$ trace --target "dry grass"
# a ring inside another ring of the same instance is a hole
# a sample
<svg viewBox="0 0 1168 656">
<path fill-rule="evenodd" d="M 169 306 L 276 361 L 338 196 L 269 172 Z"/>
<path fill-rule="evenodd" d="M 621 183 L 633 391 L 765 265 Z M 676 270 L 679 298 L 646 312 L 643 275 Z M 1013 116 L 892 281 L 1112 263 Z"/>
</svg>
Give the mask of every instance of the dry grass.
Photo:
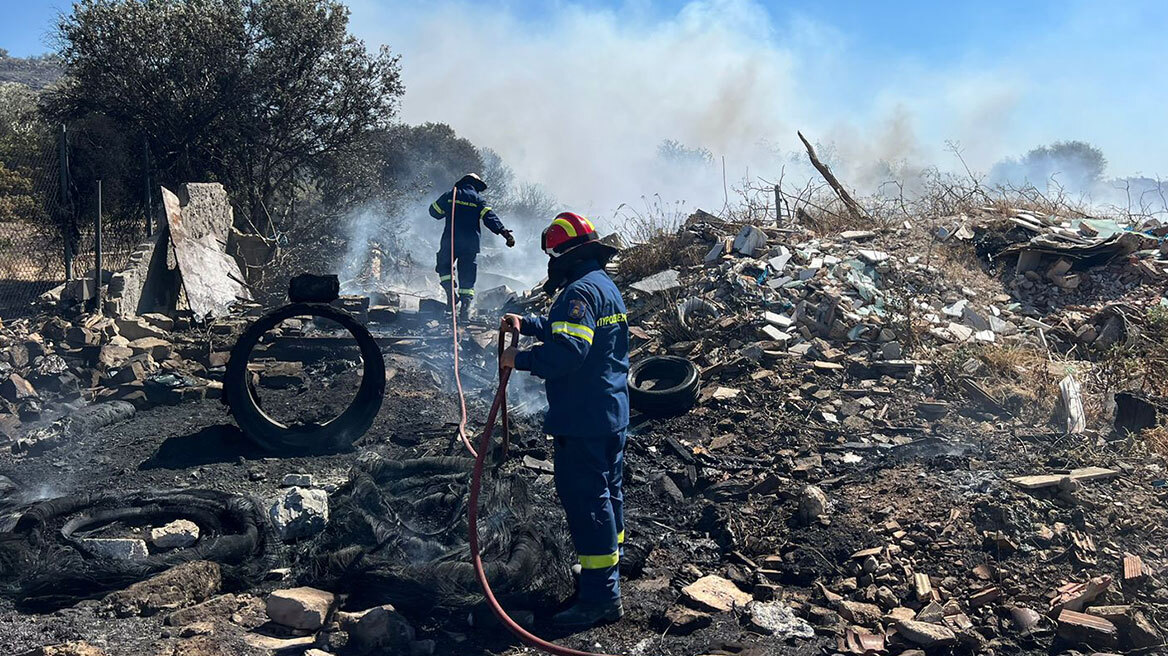
<svg viewBox="0 0 1168 656">
<path fill-rule="evenodd" d="M 620 273 L 631 278 L 641 278 L 667 269 L 693 265 L 702 261 L 702 247 L 692 235 L 682 229 L 687 215 L 682 204 L 664 205 L 659 198 L 652 202 L 646 201 L 644 211 L 623 204 L 617 211 L 617 218 L 621 226 L 620 234 L 629 245 L 620 256 Z"/>
<path fill-rule="evenodd" d="M 1145 429 L 1139 433 L 1139 440 L 1145 445 L 1149 452 L 1168 458 L 1168 426 L 1161 425 Z"/>
<path fill-rule="evenodd" d="M 1058 383 L 1064 374 L 1065 365 L 1050 362 L 1044 353 L 1024 348 L 992 344 L 988 345 L 965 345 L 955 350 L 947 360 L 941 362 L 943 377 L 954 393 L 965 394 L 958 381 L 963 377 L 970 377 L 1003 408 L 1016 418 L 1036 424 L 1050 421 L 1056 409 L 1059 396 Z M 981 364 L 972 375 L 966 373 L 966 364 L 972 359 Z"/>
</svg>

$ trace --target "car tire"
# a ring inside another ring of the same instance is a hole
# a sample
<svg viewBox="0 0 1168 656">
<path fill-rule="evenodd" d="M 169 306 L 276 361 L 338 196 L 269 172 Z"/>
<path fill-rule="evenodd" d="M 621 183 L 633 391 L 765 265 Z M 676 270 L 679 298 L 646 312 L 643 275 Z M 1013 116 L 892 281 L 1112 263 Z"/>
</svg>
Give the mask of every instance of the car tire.
<svg viewBox="0 0 1168 656">
<path fill-rule="evenodd" d="M 381 407 L 386 384 L 385 362 L 379 347 L 366 327 L 351 314 L 337 307 L 320 303 L 294 303 L 277 309 L 263 316 L 245 330 L 232 350 L 223 381 L 224 400 L 244 435 L 264 450 L 275 453 L 305 455 L 335 451 L 348 448 L 370 428 Z M 322 424 L 284 425 L 263 411 L 249 382 L 247 366 L 252 351 L 263 335 L 286 319 L 301 316 L 319 317 L 336 321 L 356 339 L 363 362 L 362 379 L 354 399 L 340 415 Z"/>
<path fill-rule="evenodd" d="M 696 402 L 700 385 L 700 377 L 696 365 L 690 360 L 674 356 L 652 356 L 636 362 L 630 368 L 629 379 L 630 407 L 646 414 L 662 416 L 681 414 L 689 410 Z M 644 387 L 648 381 L 665 381 L 662 387 Z"/>
</svg>

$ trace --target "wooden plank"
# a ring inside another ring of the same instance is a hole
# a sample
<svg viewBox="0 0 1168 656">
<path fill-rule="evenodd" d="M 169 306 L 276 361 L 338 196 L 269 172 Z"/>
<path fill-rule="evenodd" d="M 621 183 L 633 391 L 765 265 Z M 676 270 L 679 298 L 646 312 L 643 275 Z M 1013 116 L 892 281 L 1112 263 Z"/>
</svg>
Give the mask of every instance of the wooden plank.
<svg viewBox="0 0 1168 656">
<path fill-rule="evenodd" d="M 1123 560 L 1123 574 L 1124 582 L 1138 583 L 1144 581 L 1146 577 L 1146 571 L 1140 557 L 1136 555 L 1129 554 L 1125 554 Z"/>
<path fill-rule="evenodd" d="M 1086 429 L 1086 417 L 1083 405 L 1080 385 L 1072 375 L 1067 375 L 1059 384 L 1062 403 L 1066 418 L 1066 432 L 1070 434 L 1082 434 Z"/>
</svg>

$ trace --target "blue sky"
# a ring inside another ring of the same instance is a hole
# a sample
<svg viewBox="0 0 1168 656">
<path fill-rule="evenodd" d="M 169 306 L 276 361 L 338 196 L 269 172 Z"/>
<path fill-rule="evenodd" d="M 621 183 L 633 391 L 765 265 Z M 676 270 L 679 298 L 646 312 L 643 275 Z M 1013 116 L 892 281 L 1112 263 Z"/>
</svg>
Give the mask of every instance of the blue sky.
<svg viewBox="0 0 1168 656">
<path fill-rule="evenodd" d="M 562 174 L 565 147 L 582 159 L 640 161 L 665 137 L 709 148 L 736 171 L 775 173 L 776 160 L 762 152 L 796 148 L 795 128 L 836 146 L 863 180 L 863 161 L 902 159 L 947 166 L 946 141 L 958 141 L 972 164 L 984 171 L 999 159 L 1054 140 L 1083 139 L 1103 148 L 1113 175 L 1168 174 L 1168 130 L 1163 129 L 1168 97 L 1168 12 L 1160 2 L 1013 1 L 929 2 L 702 0 L 577 2 L 524 0 L 442 0 L 420 3 L 385 0 L 351 0 L 354 32 L 371 45 L 387 44 L 402 56 L 406 88 L 402 117 L 412 122 L 442 119 L 476 142 L 498 149 L 523 174 L 561 188 L 580 182 L 580 171 Z M 55 13 L 67 2 L 3 0 L 0 46 L 19 56 L 44 52 Z M 619 186 L 628 173 L 609 175 L 599 163 L 590 171 L 598 189 Z M 449 102 L 450 85 L 460 86 L 463 103 Z"/>
</svg>

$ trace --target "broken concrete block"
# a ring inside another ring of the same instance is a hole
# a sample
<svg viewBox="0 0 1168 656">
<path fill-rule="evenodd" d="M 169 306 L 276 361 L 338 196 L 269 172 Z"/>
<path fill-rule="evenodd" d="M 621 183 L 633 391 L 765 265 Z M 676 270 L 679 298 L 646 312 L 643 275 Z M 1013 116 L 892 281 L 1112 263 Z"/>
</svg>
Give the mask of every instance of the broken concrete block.
<svg viewBox="0 0 1168 656">
<path fill-rule="evenodd" d="M 869 264 L 876 265 L 884 262 L 891 258 L 889 254 L 881 251 L 861 249 L 858 252 L 860 259 Z"/>
<path fill-rule="evenodd" d="M 896 624 L 898 633 L 910 642 L 925 648 L 939 647 L 953 645 L 957 643 L 957 636 L 952 630 L 944 626 L 915 620 L 902 620 Z"/>
<path fill-rule="evenodd" d="M 753 256 L 755 252 L 766 247 L 767 239 L 766 233 L 757 227 L 752 225 L 745 225 L 736 236 L 733 243 L 733 251 L 746 256 Z"/>
<path fill-rule="evenodd" d="M 295 588 L 275 591 L 266 599 L 266 610 L 269 618 L 275 623 L 292 628 L 313 631 L 320 629 L 328 618 L 336 599 L 332 593 L 309 587 Z"/>
<path fill-rule="evenodd" d="M 324 490 L 293 487 L 274 503 L 269 510 L 269 518 L 284 540 L 289 541 L 311 536 L 324 529 L 329 519 L 328 495 Z"/>
<path fill-rule="evenodd" d="M 191 521 L 183 519 L 179 519 L 171 522 L 162 527 L 150 529 L 150 542 L 158 549 L 171 549 L 186 548 L 195 544 L 198 540 L 200 533 L 198 525 Z"/>
<path fill-rule="evenodd" d="M 714 612 L 727 612 L 735 608 L 745 608 L 752 600 L 752 596 L 748 593 L 742 591 L 730 580 L 714 575 L 707 575 L 682 589 L 682 594 L 690 601 L 702 609 Z"/>
<path fill-rule="evenodd" d="M 306 381 L 302 363 L 293 361 L 289 362 L 282 362 L 266 363 L 259 371 L 259 378 L 261 386 L 273 389 L 289 389 L 303 386 Z"/>
<path fill-rule="evenodd" d="M 145 540 L 126 538 L 89 538 L 81 541 L 83 545 L 99 557 L 120 560 L 133 560 L 146 558 L 149 554 Z"/>
<path fill-rule="evenodd" d="M 673 269 L 670 269 L 650 276 L 630 285 L 632 289 L 646 293 L 654 293 L 666 291 L 680 287 L 679 272 Z"/>
<path fill-rule="evenodd" d="M 308 473 L 289 473 L 284 476 L 281 482 L 281 487 L 315 487 L 315 480 L 313 475 Z"/>
</svg>

